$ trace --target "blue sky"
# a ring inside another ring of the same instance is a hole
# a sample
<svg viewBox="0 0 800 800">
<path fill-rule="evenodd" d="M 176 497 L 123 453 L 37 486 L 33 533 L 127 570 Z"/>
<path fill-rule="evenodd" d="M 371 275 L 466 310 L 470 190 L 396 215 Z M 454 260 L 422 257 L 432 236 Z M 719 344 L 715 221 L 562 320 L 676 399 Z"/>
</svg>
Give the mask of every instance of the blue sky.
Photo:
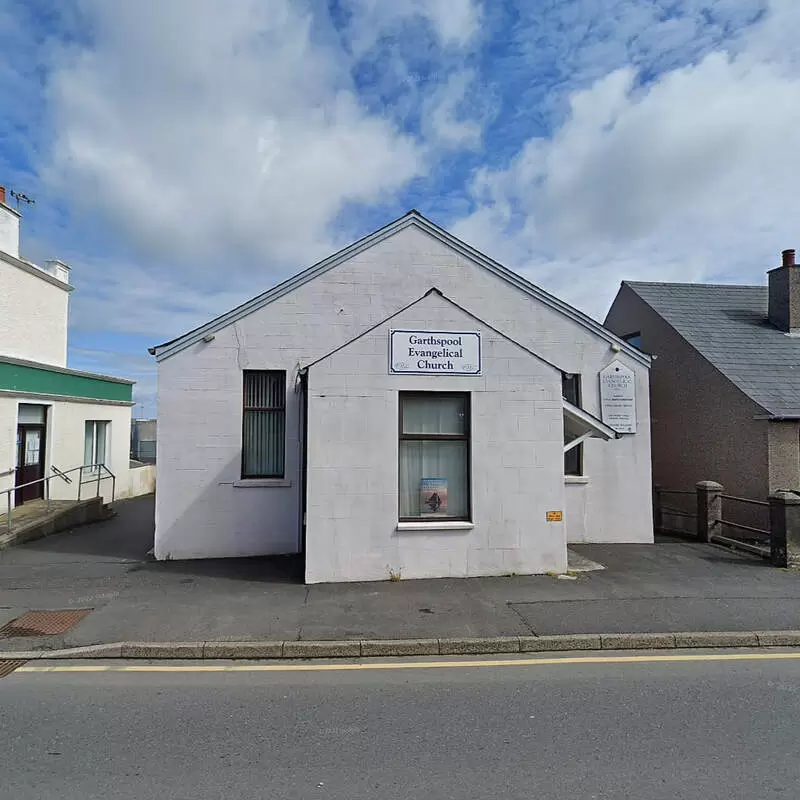
<svg viewBox="0 0 800 800">
<path fill-rule="evenodd" d="M 93 0 L 5 0 L 0 5 L 0 182 L 37 198 L 23 219 L 23 255 L 36 262 L 55 256 L 71 264 L 74 284 L 70 326 L 70 366 L 136 378 L 137 415 L 155 411 L 155 366 L 146 349 L 216 315 L 413 207 L 566 301 L 602 319 L 621 279 L 761 283 L 783 248 L 800 245 L 794 194 L 800 173 L 800 45 L 800 4 L 787 0 L 451 0 L 143 0 L 127 4 Z"/>
</svg>

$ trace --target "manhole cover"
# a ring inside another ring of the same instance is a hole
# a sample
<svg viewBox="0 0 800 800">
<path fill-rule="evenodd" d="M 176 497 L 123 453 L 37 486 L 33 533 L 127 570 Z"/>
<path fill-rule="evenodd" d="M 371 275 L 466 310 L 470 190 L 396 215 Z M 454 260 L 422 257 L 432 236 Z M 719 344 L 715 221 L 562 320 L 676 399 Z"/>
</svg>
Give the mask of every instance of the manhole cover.
<svg viewBox="0 0 800 800">
<path fill-rule="evenodd" d="M 89 613 L 93 609 L 78 609 L 74 610 L 54 611 L 30 611 L 0 627 L 0 638 L 54 635 L 64 633 Z"/>
<path fill-rule="evenodd" d="M 22 660 L 0 660 L 0 678 L 4 677 L 10 674 L 19 667 L 23 666 L 26 662 Z"/>
</svg>

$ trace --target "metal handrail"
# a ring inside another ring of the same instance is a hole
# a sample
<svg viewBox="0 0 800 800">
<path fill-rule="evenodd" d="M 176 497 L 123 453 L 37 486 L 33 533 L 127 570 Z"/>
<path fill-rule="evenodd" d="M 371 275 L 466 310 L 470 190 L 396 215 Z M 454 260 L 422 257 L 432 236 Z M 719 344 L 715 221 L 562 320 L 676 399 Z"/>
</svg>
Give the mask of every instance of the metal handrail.
<svg viewBox="0 0 800 800">
<path fill-rule="evenodd" d="M 78 500 L 81 500 L 81 486 L 85 484 L 96 482 L 97 486 L 96 496 L 99 496 L 100 481 L 108 478 L 112 478 L 112 503 L 115 497 L 116 476 L 108 468 L 105 464 L 94 464 L 96 465 L 85 466 L 81 468 L 78 487 Z M 89 480 L 84 480 L 84 470 L 90 470 L 90 476 Z M 105 475 L 101 474 L 105 471 Z"/>
<path fill-rule="evenodd" d="M 663 514 L 674 516 L 678 516 L 696 519 L 697 515 L 694 513 L 690 513 L 679 509 L 665 508 L 663 506 L 661 510 Z"/>
<path fill-rule="evenodd" d="M 716 520 L 718 523 L 749 532 L 770 536 L 770 531 L 763 529 L 722 519 L 721 518 Z"/>
<path fill-rule="evenodd" d="M 62 478 L 68 484 L 72 483 L 72 479 L 65 473 L 57 468 L 55 465 L 51 465 L 51 471 L 55 473 L 57 476 Z"/>
<path fill-rule="evenodd" d="M 765 507 L 769 507 L 769 502 L 765 501 L 756 500 L 747 498 L 723 494 L 721 494 L 722 499 L 750 504 Z"/>
<path fill-rule="evenodd" d="M 116 477 L 105 464 L 94 464 L 76 467 L 63 471 L 50 467 L 55 471 L 55 475 L 48 475 L 36 480 L 13 486 L 5 490 L 0 490 L 0 496 L 5 494 L 7 498 L 7 513 L 6 528 L 10 533 L 12 518 L 12 494 L 20 489 L 42 483 L 44 484 L 47 507 L 50 507 L 50 481 L 57 477 L 62 478 L 71 484 L 72 480 L 64 477 L 74 472 L 79 472 L 78 491 L 77 500 L 81 501 L 81 486 L 87 483 L 92 483 L 96 482 L 97 486 L 96 496 L 100 497 L 100 482 L 109 478 L 112 480 L 112 494 L 111 503 L 115 500 Z M 91 471 L 91 479 L 87 481 L 83 480 L 85 470 Z"/>
</svg>

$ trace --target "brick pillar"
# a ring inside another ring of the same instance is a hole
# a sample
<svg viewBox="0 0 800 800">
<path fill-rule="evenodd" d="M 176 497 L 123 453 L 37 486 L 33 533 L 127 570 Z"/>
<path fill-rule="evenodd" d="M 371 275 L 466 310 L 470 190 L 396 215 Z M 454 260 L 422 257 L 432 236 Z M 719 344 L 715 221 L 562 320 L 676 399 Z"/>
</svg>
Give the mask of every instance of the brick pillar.
<svg viewBox="0 0 800 800">
<path fill-rule="evenodd" d="M 652 501 L 653 509 L 653 515 L 654 533 L 659 533 L 663 527 L 662 501 L 661 488 L 658 484 L 654 484 L 653 489 Z"/>
<path fill-rule="evenodd" d="M 696 484 L 697 514 L 697 540 L 703 542 L 710 542 L 712 536 L 721 534 L 721 525 L 719 521 L 722 515 L 722 494 L 724 490 L 722 485 L 713 481 L 701 481 Z"/>
<path fill-rule="evenodd" d="M 790 491 L 777 491 L 769 497 L 771 556 L 772 565 L 780 567 L 800 566 L 800 494 Z"/>
</svg>

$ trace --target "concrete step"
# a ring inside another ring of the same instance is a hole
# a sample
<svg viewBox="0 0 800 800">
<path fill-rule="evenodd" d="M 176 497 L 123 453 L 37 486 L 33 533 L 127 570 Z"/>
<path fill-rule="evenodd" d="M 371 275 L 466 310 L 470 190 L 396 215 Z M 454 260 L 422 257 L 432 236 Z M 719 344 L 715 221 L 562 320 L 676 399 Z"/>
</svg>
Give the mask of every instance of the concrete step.
<svg viewBox="0 0 800 800">
<path fill-rule="evenodd" d="M 50 501 L 50 504 L 43 500 L 27 503 L 12 511 L 10 530 L 7 524 L 7 514 L 0 515 L 0 550 L 93 522 L 110 518 L 116 513 L 109 504 L 104 503 L 101 496 L 78 501 Z"/>
</svg>

